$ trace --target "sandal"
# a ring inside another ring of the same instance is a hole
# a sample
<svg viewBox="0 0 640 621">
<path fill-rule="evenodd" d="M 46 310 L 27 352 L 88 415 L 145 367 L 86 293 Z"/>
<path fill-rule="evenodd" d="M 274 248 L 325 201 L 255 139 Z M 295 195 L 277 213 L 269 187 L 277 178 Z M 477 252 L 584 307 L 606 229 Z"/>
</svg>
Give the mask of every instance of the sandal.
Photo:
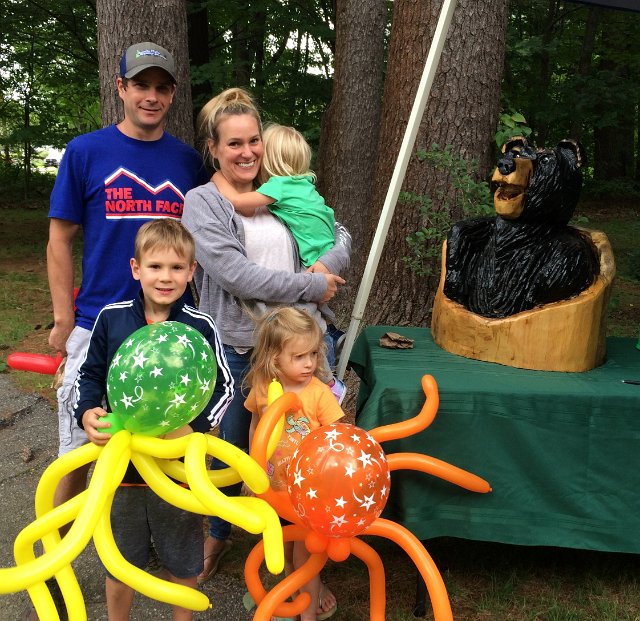
<svg viewBox="0 0 640 621">
<path fill-rule="evenodd" d="M 224 545 L 219 550 L 208 555 L 204 558 L 205 564 L 208 559 L 211 559 L 211 566 L 209 570 L 206 574 L 199 575 L 197 579 L 197 584 L 200 585 L 209 580 L 217 573 L 220 561 L 224 556 L 232 547 L 232 542 L 229 540 L 224 540 Z"/>
<path fill-rule="evenodd" d="M 256 605 L 250 593 L 246 592 L 243 597 L 243 604 L 246 610 L 250 612 L 254 611 L 256 609 Z M 271 617 L 271 621 L 298 621 L 300 616 L 294 617 L 279 617 L 275 616 Z"/>
</svg>

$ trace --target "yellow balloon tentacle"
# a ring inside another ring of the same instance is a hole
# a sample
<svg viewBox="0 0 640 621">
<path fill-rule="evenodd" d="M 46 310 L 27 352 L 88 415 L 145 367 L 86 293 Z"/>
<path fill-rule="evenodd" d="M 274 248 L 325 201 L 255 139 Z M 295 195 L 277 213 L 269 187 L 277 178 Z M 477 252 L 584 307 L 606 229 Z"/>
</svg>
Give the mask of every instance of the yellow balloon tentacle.
<svg viewBox="0 0 640 621">
<path fill-rule="evenodd" d="M 122 463 L 122 454 L 128 450 L 128 439 L 123 437 L 123 442 L 105 446 L 96 464 L 95 470 L 83 504 L 79 506 L 75 520 L 66 536 L 51 552 L 23 563 L 16 567 L 0 569 L 0 583 L 2 592 L 13 592 L 25 589 L 32 584 L 43 581 L 51 577 L 78 556 L 90 539 L 105 499 L 113 486 L 98 487 L 94 481 L 100 481 L 107 475 L 117 473 L 117 465 Z M 64 505 L 54 516 L 50 524 L 48 515 L 43 518 L 44 522 L 33 522 L 27 529 L 36 524 L 25 536 L 25 540 L 41 537 L 52 530 L 51 523 L 55 523 L 57 529 L 61 515 L 67 515 Z M 18 544 L 18 555 L 22 558 L 24 543 Z M 120 481 L 125 471 L 121 471 Z M 74 460 L 67 460 L 68 465 Z M 68 516 L 74 515 L 69 511 Z"/>
<path fill-rule="evenodd" d="M 203 593 L 194 589 L 167 581 L 152 575 L 126 561 L 117 546 L 113 537 L 109 516 L 112 498 L 111 498 L 105 511 L 103 511 L 94 534 L 96 550 L 103 561 L 108 571 L 117 579 L 127 584 L 137 591 L 148 597 L 170 604 L 180 606 L 197 611 L 204 611 L 211 607 L 209 600 Z"/>
<path fill-rule="evenodd" d="M 275 451 L 284 429 L 285 417 L 286 412 L 282 412 L 269 438 L 266 453 L 267 460 L 271 457 Z M 284 394 L 282 385 L 275 378 L 269 383 L 267 394 L 267 406 L 271 405 Z"/>
<path fill-rule="evenodd" d="M 248 513 L 236 499 L 225 495 L 212 485 L 208 477 L 205 461 L 202 457 L 206 452 L 207 440 L 203 434 L 191 434 L 185 454 L 185 467 L 188 477 L 188 483 L 196 497 L 209 509 L 210 514 L 219 516 L 223 519 L 239 526 L 252 533 L 263 533 L 265 526 L 264 519 L 260 515 Z"/>
<path fill-rule="evenodd" d="M 156 494 L 177 507 L 195 513 L 220 516 L 252 533 L 262 533 L 267 567 L 273 574 L 282 572 L 284 565 L 281 525 L 274 509 L 264 500 L 254 497 L 229 497 L 217 489 L 242 480 L 257 494 L 269 491 L 269 480 L 263 468 L 247 454 L 224 441 L 208 434 L 192 433 L 179 438 L 165 439 L 143 436 L 123 430 L 112 436 L 106 446 L 86 445 L 58 459 L 44 471 L 36 493 L 36 520 L 23 529 L 16 539 L 14 549 L 17 567 L 0 569 L 0 594 L 27 589 L 40 618 L 58 621 L 59 616 L 45 581 L 54 576 L 59 583 L 70 621 L 86 621 L 86 610 L 79 585 L 71 565 L 93 536 L 98 554 L 112 575 L 149 597 L 193 610 L 205 610 L 210 606 L 207 598 L 198 591 L 157 578 L 128 563 L 117 549 L 111 530 L 109 514 L 115 492 L 131 462 Z M 95 460 L 94 471 L 87 489 L 58 507 L 53 507 L 55 488 L 68 472 L 89 464 Z M 206 468 L 206 455 L 213 455 L 229 465 L 225 470 L 211 471 Z M 43 541 L 44 553 L 36 558 L 34 548 L 38 540 Z M 64 537 L 60 537 L 59 529 L 70 522 L 71 526 Z M 187 486 L 176 483 L 170 475 Z"/>
<path fill-rule="evenodd" d="M 85 491 L 40 517 L 22 529 L 18 534 L 14 542 L 14 554 L 17 564 L 24 564 L 36 558 L 33 547 L 38 540 L 45 539 L 48 534 L 56 532 L 63 525 L 75 519 L 81 507 L 86 501 L 89 491 Z M 0 580 L 0 593 L 9 591 L 3 591 L 4 584 Z M 60 538 L 58 534 L 58 543 Z"/>
<path fill-rule="evenodd" d="M 48 466 L 43 473 L 38 484 L 35 496 L 35 506 L 36 516 L 40 516 L 49 511 L 53 508 L 55 491 L 60 480 L 68 473 L 97 459 L 102 450 L 102 447 L 90 443 L 75 449 L 57 459 Z"/>
<path fill-rule="evenodd" d="M 263 538 L 265 554 L 265 561 L 268 571 L 276 576 L 284 570 L 284 553 L 282 527 L 278 515 L 275 511 L 266 501 L 259 498 L 245 496 L 235 499 L 242 505 L 246 507 L 246 511 L 258 512 L 263 518 L 266 525 L 262 534 Z"/>
<path fill-rule="evenodd" d="M 42 539 L 45 551 L 52 551 L 61 540 L 57 529 L 74 519 L 89 492 L 85 491 L 27 526 L 18 535 L 14 543 L 14 556 L 18 566 L 36 558 L 33 547 L 37 540 Z M 68 611 L 70 621 L 86 619 L 86 612 L 79 585 L 71 565 L 66 565 L 59 571 L 55 575 L 60 587 Z M 44 582 L 40 581 L 27 588 L 30 597 L 38 614 L 39 618 L 57 620 L 57 611 L 53 615 L 52 610 L 56 610 L 50 591 Z M 49 557 L 53 563 L 54 557 Z"/>
<path fill-rule="evenodd" d="M 265 527 L 264 520 L 261 516 L 247 513 L 240 505 L 236 504 L 237 499 L 228 497 L 213 486 L 206 475 L 206 468 L 202 451 L 203 445 L 201 440 L 193 450 L 193 459 L 185 461 L 185 467 L 188 477 L 190 489 L 178 485 L 167 476 L 152 457 L 138 453 L 132 454 L 132 461 L 143 478 L 155 493 L 169 503 L 184 510 L 205 515 L 218 515 L 254 534 L 262 533 Z M 206 478 L 194 478 L 193 468 L 200 471 L 200 476 Z M 202 434 L 191 434 L 198 435 L 204 439 Z"/>
<path fill-rule="evenodd" d="M 198 500 L 190 489 L 180 486 L 165 475 L 154 459 L 150 456 L 137 453 L 132 454 L 132 462 L 149 487 L 160 497 L 167 502 L 183 510 L 199 514 L 206 514 L 207 508 Z"/>
<path fill-rule="evenodd" d="M 219 438 L 209 435 L 205 435 L 207 442 L 207 452 L 225 463 L 238 472 L 242 479 L 253 492 L 258 494 L 266 491 L 269 487 L 269 479 L 264 470 L 260 468 L 259 464 L 242 450 Z"/>
<path fill-rule="evenodd" d="M 156 458 L 169 459 L 178 459 L 184 455 L 190 434 L 170 439 L 165 439 L 137 434 L 132 435 L 132 452 L 150 455 Z"/>
<path fill-rule="evenodd" d="M 219 488 L 225 487 L 242 482 L 242 478 L 237 471 L 230 467 L 218 470 L 208 470 L 208 475 L 213 485 Z M 173 459 L 169 460 L 164 460 L 157 459 L 156 461 L 165 474 L 183 483 L 187 483 L 187 476 L 185 471 L 184 462 Z"/>
</svg>

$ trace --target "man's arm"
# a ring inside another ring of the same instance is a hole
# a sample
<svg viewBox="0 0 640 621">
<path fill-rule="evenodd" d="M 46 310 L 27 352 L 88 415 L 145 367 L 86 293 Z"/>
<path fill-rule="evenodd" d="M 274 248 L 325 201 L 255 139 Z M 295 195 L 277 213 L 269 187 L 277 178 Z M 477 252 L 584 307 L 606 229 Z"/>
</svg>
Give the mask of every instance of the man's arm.
<svg viewBox="0 0 640 621">
<path fill-rule="evenodd" d="M 47 270 L 53 309 L 54 325 L 49 336 L 49 345 L 66 356 L 66 342 L 75 325 L 74 306 L 74 276 L 73 253 L 73 241 L 80 228 L 79 224 L 66 220 L 50 218 L 49 239 L 47 247 Z"/>
</svg>

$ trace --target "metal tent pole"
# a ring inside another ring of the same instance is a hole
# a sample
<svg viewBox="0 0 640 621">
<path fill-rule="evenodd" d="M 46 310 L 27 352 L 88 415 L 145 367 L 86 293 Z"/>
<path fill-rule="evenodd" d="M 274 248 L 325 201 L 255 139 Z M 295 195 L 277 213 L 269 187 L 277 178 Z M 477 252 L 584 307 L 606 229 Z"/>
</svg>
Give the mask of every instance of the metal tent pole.
<svg viewBox="0 0 640 621">
<path fill-rule="evenodd" d="M 458 0 L 444 0 L 421 80 L 418 89 L 395 167 L 381 213 L 380 218 L 355 302 L 340 358 L 337 372 L 338 378 L 342 379 L 361 323 L 384 244 L 393 215 L 401 187 L 414 146 L 417 134 L 430 92 L 451 21 Z"/>
</svg>

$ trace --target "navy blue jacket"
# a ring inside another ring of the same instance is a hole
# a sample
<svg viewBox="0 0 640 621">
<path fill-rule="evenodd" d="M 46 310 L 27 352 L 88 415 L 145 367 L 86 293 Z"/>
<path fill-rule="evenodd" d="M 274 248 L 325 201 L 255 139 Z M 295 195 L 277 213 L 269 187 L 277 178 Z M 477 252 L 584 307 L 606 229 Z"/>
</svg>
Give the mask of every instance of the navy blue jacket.
<svg viewBox="0 0 640 621">
<path fill-rule="evenodd" d="M 147 324 L 144 311 L 143 295 L 141 291 L 136 299 L 108 305 L 102 309 L 96 320 L 86 357 L 81 367 L 74 386 L 77 398 L 74 415 L 80 427 L 82 427 L 82 416 L 89 409 L 103 406 L 103 402 L 106 398 L 106 384 L 109 366 L 118 348 L 133 332 Z M 222 343 L 213 319 L 207 314 L 199 311 L 179 300 L 171 308 L 168 320 L 182 322 L 198 330 L 212 346 L 217 362 L 216 382 L 213 394 L 207 406 L 190 424 L 194 431 L 207 432 L 219 424 L 234 395 L 234 381 L 227 362 Z M 107 411 L 112 410 L 107 402 Z"/>
</svg>

